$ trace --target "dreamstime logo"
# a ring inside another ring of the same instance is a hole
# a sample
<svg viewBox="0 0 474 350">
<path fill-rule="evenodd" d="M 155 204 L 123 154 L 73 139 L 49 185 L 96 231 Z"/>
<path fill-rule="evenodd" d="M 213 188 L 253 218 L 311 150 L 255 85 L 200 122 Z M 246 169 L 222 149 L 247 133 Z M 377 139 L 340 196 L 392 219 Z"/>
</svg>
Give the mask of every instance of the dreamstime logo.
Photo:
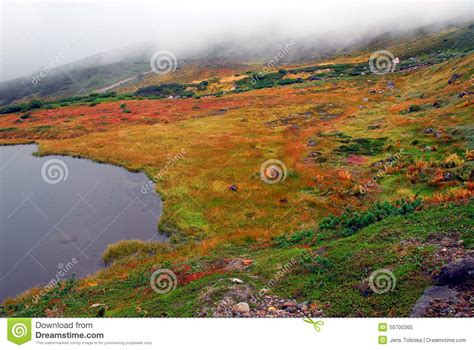
<svg viewBox="0 0 474 350">
<path fill-rule="evenodd" d="M 31 319 L 25 318 L 11 318 L 13 319 L 8 319 L 7 324 L 8 325 L 7 330 L 7 337 L 10 342 L 20 345 L 25 343 L 31 340 Z"/>
<path fill-rule="evenodd" d="M 28 330 L 25 324 L 21 323 L 16 323 L 12 328 L 12 333 L 15 338 L 19 338 L 27 335 L 28 334 Z"/>
<path fill-rule="evenodd" d="M 396 279 L 393 273 L 388 269 L 380 269 L 375 271 L 370 275 L 369 280 L 369 285 L 373 292 L 379 294 L 383 294 L 390 291 L 394 291 L 396 284 Z"/>
<path fill-rule="evenodd" d="M 261 165 L 260 170 L 260 176 L 263 181 L 268 184 L 273 184 L 284 181 L 287 175 L 287 170 L 286 166 L 282 161 L 275 159 L 271 159 L 266 161 Z"/>
<path fill-rule="evenodd" d="M 47 161 L 42 165 L 41 171 L 41 175 L 44 181 L 49 184 L 56 184 L 62 181 L 66 181 L 68 174 L 68 168 L 66 163 L 59 159 L 55 158 Z"/>
<path fill-rule="evenodd" d="M 390 51 L 384 50 L 374 52 L 369 59 L 369 65 L 371 72 L 377 75 L 384 75 L 394 71 L 399 61 L 398 56 L 396 59 Z"/>
<path fill-rule="evenodd" d="M 161 75 L 165 75 L 174 72 L 177 68 L 177 59 L 175 55 L 171 51 L 165 50 L 161 50 L 154 53 L 150 60 L 150 66 L 152 70 L 155 74 Z"/>
<path fill-rule="evenodd" d="M 152 275 L 150 279 L 150 284 L 153 290 L 157 293 L 161 294 L 165 294 L 175 289 L 177 285 L 177 278 L 173 271 L 166 269 L 157 269 Z"/>
</svg>

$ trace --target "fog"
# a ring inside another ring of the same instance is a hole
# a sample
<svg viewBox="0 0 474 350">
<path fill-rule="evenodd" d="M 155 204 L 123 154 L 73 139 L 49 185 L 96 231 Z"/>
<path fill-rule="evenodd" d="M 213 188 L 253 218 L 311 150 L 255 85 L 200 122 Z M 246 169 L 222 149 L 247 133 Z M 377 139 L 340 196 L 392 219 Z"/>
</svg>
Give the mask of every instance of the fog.
<svg viewBox="0 0 474 350">
<path fill-rule="evenodd" d="M 473 1 L 460 2 L 450 1 L 427 2 L 347 1 L 265 0 L 218 1 L 205 0 L 195 1 L 170 0 L 142 1 L 138 0 L 124 1 L 0 1 L 0 81 L 28 75 L 38 71 L 52 61 L 62 65 L 98 53 L 125 48 L 131 51 L 136 49 L 134 45 L 151 42 L 163 49 L 171 50 L 181 57 L 224 41 L 239 40 L 249 47 L 264 47 L 266 42 L 274 42 L 281 38 L 316 37 L 337 45 L 345 45 L 352 40 L 379 33 L 402 30 L 408 34 L 416 27 L 448 21 L 459 21 L 473 19 Z"/>
</svg>

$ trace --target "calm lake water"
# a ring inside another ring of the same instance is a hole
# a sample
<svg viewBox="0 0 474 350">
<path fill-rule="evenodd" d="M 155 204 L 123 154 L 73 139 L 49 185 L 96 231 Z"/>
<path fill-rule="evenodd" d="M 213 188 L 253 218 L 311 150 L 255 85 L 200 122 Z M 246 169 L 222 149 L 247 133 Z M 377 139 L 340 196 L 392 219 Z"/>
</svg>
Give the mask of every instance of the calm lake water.
<svg viewBox="0 0 474 350">
<path fill-rule="evenodd" d="M 31 154 L 38 149 L 35 145 L 0 146 L 0 303 L 7 297 L 16 295 L 32 287 L 47 284 L 52 280 L 63 279 L 74 274 L 78 277 L 86 276 L 104 267 L 101 256 L 108 244 L 124 239 L 165 240 L 164 236 L 158 233 L 157 224 L 161 210 L 161 201 L 158 195 L 150 191 L 144 195 L 140 187 L 149 181 L 143 173 L 131 173 L 120 167 L 95 163 L 88 160 L 57 156 L 35 157 Z"/>
</svg>

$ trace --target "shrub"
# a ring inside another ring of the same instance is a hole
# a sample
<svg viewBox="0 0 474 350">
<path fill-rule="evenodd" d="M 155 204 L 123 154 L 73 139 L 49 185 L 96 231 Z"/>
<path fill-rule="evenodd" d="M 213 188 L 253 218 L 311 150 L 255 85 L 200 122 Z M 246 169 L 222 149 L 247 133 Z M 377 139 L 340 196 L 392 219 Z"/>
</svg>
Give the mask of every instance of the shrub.
<svg viewBox="0 0 474 350">
<path fill-rule="evenodd" d="M 422 111 L 420 110 L 422 109 L 421 106 L 417 105 L 410 105 L 408 111 L 409 113 L 414 112 Z"/>
<path fill-rule="evenodd" d="M 330 215 L 322 220 L 319 226 L 319 229 L 324 230 L 337 230 L 339 235 L 344 237 L 349 236 L 361 229 L 371 224 L 384 219 L 389 216 L 404 215 L 414 212 L 421 204 L 420 198 L 413 201 L 402 199 L 395 203 L 394 205 L 387 202 L 377 203 L 369 209 L 365 211 L 360 211 L 352 212 L 348 210 L 340 216 L 337 217 Z"/>
<path fill-rule="evenodd" d="M 461 165 L 465 162 L 456 154 L 451 154 L 443 160 L 443 166 L 446 168 L 453 168 Z"/>
<path fill-rule="evenodd" d="M 105 263 L 110 263 L 117 260 L 133 255 L 138 254 L 154 254 L 160 251 L 165 251 L 166 247 L 162 244 L 158 242 L 146 242 L 138 240 L 122 240 L 115 243 L 109 245 L 104 252 L 102 257 Z"/>
</svg>

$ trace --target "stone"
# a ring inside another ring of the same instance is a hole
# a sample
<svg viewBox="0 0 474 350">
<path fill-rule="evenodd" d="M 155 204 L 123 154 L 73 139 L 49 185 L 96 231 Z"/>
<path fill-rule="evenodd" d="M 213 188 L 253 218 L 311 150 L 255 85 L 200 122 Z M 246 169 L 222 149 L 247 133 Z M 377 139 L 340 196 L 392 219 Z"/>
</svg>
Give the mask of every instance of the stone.
<svg viewBox="0 0 474 350">
<path fill-rule="evenodd" d="M 428 128 L 424 130 L 424 133 L 428 134 L 432 134 L 436 132 L 435 131 L 433 128 Z"/>
<path fill-rule="evenodd" d="M 450 172 L 446 172 L 445 174 L 444 172 L 443 179 L 445 181 L 451 181 L 455 180 L 455 178 L 454 174 Z"/>
<path fill-rule="evenodd" d="M 298 304 L 295 302 L 291 300 L 288 300 L 283 303 L 282 307 L 286 309 L 289 308 L 297 308 Z"/>
<path fill-rule="evenodd" d="M 274 313 L 278 311 L 276 307 L 272 306 L 269 306 L 267 310 L 269 312 Z"/>
<path fill-rule="evenodd" d="M 426 289 L 423 294 L 418 300 L 413 307 L 409 316 L 410 317 L 420 317 L 425 316 L 429 309 L 432 302 L 438 299 L 446 301 L 452 301 L 456 300 L 458 293 L 452 289 L 446 286 L 433 286 Z"/>
<path fill-rule="evenodd" d="M 454 285 L 458 285 L 463 283 L 469 280 L 474 278 L 474 258 L 465 258 L 453 262 L 449 264 L 442 267 L 437 279 L 436 284 L 437 286 Z"/>
<path fill-rule="evenodd" d="M 230 185 L 228 189 L 231 191 L 237 192 L 238 190 L 238 189 L 237 185 L 233 184 L 231 185 Z"/>
<path fill-rule="evenodd" d="M 455 83 L 456 80 L 461 77 L 461 75 L 456 73 L 455 74 L 454 73 L 448 81 L 448 85 L 449 83 L 450 85 Z"/>
<path fill-rule="evenodd" d="M 232 310 L 234 313 L 241 314 L 249 313 L 250 312 L 250 308 L 248 304 L 248 303 L 243 302 L 239 302 L 233 306 Z"/>
<path fill-rule="evenodd" d="M 231 278 L 231 280 L 230 278 L 231 282 L 238 284 L 242 284 L 245 283 L 241 280 L 237 278 Z"/>
<path fill-rule="evenodd" d="M 321 152 L 314 151 L 310 153 L 309 156 L 310 157 L 312 158 L 316 158 L 320 156 L 321 154 Z"/>
</svg>

